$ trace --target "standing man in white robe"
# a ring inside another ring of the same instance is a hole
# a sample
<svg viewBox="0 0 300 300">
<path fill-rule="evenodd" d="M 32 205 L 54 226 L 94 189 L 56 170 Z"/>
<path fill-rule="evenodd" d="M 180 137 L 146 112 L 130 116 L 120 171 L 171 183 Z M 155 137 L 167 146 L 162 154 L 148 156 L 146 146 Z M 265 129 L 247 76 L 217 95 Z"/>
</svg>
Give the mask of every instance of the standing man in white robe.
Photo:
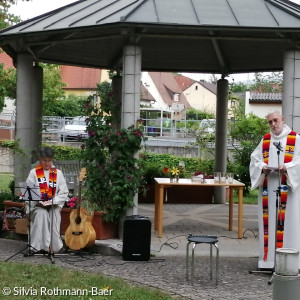
<svg viewBox="0 0 300 300">
<path fill-rule="evenodd" d="M 272 269 L 274 266 L 275 253 L 276 211 L 276 191 L 279 185 L 279 179 L 278 172 L 286 175 L 287 191 L 287 199 L 285 213 L 283 240 L 283 247 L 296 249 L 300 251 L 300 159 L 300 136 L 296 134 L 294 153 L 290 162 L 284 164 L 284 160 L 286 153 L 287 138 L 292 131 L 284 122 L 284 118 L 278 111 L 267 115 L 267 121 L 269 125 L 271 138 L 270 137 L 268 164 L 264 163 L 263 148 L 263 139 L 251 155 L 250 173 L 252 189 L 259 187 L 258 206 L 259 240 L 259 254 L 258 269 Z M 268 205 L 268 247 L 267 256 L 264 247 L 264 234 L 263 211 L 262 196 L 264 179 L 267 175 Z M 278 167 L 278 150 L 275 145 L 280 142 L 281 150 L 279 156 L 279 170 Z M 276 170 L 270 170 L 268 167 L 276 168 Z M 300 268 L 300 258 L 297 266 Z"/>
<path fill-rule="evenodd" d="M 57 252 L 64 246 L 60 236 L 61 210 L 64 204 L 68 199 L 68 190 L 66 182 L 61 171 L 57 169 L 52 165 L 53 161 L 54 153 L 53 149 L 49 147 L 43 147 L 40 152 L 39 159 L 40 165 L 30 171 L 29 175 L 26 182 L 28 186 L 34 186 L 41 190 L 37 193 L 41 195 L 41 201 L 32 201 L 31 206 L 30 218 L 31 222 L 31 246 L 33 247 L 33 251 Z M 53 215 L 53 238 L 51 244 L 51 233 L 52 213 Z M 45 188 L 43 191 L 40 184 L 43 183 Z M 51 199 L 53 195 L 53 209 Z M 36 197 L 33 193 L 32 198 Z M 54 186 L 54 190 L 50 189 Z"/>
</svg>

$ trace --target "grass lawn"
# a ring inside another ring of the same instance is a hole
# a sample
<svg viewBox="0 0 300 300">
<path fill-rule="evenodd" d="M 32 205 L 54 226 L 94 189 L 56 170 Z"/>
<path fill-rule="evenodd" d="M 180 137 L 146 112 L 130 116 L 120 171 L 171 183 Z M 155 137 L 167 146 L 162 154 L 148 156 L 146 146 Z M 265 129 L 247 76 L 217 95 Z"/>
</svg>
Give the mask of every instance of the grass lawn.
<svg viewBox="0 0 300 300">
<path fill-rule="evenodd" d="M 13 180 L 13 174 L 9 173 L 1 173 L 0 176 L 0 191 L 9 191 L 9 187 L 8 187 L 10 182 Z"/>
<path fill-rule="evenodd" d="M 250 191 L 249 195 L 243 197 L 243 203 L 246 204 L 257 204 L 258 200 L 258 189 L 256 189 L 251 191 Z M 238 203 L 238 198 L 237 191 L 235 191 L 234 194 L 234 203 Z"/>
<path fill-rule="evenodd" d="M 10 263 L 0 262 L 0 299 L 20 300 L 23 299 L 29 300 L 34 299 L 52 300 L 73 299 L 81 299 L 92 300 L 101 299 L 144 300 L 157 300 L 155 299 L 169 300 L 173 299 L 171 296 L 158 290 L 139 286 L 134 286 L 121 279 L 109 277 L 97 274 L 90 274 L 85 272 L 65 269 L 51 265 L 37 265 Z M 4 296 L 3 294 L 10 290 L 11 292 L 10 296 Z M 106 293 L 107 296 L 101 295 L 101 293 Z M 53 292 L 57 294 L 49 295 Z M 26 297 L 25 292 L 29 293 Z M 69 295 L 65 294 L 69 291 Z"/>
</svg>

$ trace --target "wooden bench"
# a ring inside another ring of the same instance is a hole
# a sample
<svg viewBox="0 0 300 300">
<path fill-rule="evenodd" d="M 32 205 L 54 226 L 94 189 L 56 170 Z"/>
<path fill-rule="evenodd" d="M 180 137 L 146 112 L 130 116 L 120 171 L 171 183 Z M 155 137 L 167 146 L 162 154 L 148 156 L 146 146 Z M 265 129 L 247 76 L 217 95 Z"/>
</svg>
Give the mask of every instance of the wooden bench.
<svg viewBox="0 0 300 300">
<path fill-rule="evenodd" d="M 68 188 L 74 195 L 76 192 L 78 178 L 81 167 L 81 165 L 80 161 L 72 160 L 58 160 L 54 162 L 55 167 L 62 171 L 66 180 Z"/>
</svg>

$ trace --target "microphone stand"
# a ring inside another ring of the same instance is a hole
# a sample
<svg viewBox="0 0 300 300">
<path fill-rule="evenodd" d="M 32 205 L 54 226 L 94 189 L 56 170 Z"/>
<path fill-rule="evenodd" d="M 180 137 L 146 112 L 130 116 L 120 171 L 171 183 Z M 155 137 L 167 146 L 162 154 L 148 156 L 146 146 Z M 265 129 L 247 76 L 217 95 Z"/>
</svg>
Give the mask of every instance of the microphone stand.
<svg viewBox="0 0 300 300">
<path fill-rule="evenodd" d="M 283 151 L 281 147 L 280 142 L 276 145 L 277 151 L 278 174 L 278 187 L 276 190 L 276 207 L 275 226 L 275 242 L 274 249 L 275 247 L 274 256 L 274 265 L 272 275 L 269 281 L 268 282 L 269 285 L 271 285 L 273 281 L 274 274 L 276 267 L 276 256 L 277 242 L 277 238 L 278 218 L 278 211 L 280 216 L 279 221 L 279 227 L 281 231 L 283 227 L 282 220 L 282 213 L 281 194 L 281 174 L 279 169 L 280 163 L 280 152 Z"/>
<path fill-rule="evenodd" d="M 280 142 L 274 146 L 277 148 L 277 152 L 278 180 L 278 188 L 273 192 L 276 192 L 276 201 L 275 222 L 275 233 L 274 254 L 274 267 L 270 270 L 261 270 L 249 271 L 250 274 L 272 274 L 271 278 L 269 279 L 268 284 L 271 285 L 273 281 L 274 271 L 275 273 L 276 259 L 277 239 L 278 216 L 278 212 L 280 208 L 280 219 L 279 221 L 280 229 L 282 229 L 282 215 L 281 194 L 281 175 L 279 170 L 280 164 L 280 152 L 283 152 Z"/>
<path fill-rule="evenodd" d="M 55 263 L 54 259 L 53 244 L 53 235 L 54 217 L 54 192 L 53 194 L 54 188 L 54 176 L 55 168 L 52 167 L 51 169 L 52 171 L 52 188 L 51 192 L 52 196 L 51 210 L 52 210 L 51 217 L 51 227 L 50 242 L 50 246 L 49 257 L 51 261 L 52 265 L 53 264 Z"/>
</svg>

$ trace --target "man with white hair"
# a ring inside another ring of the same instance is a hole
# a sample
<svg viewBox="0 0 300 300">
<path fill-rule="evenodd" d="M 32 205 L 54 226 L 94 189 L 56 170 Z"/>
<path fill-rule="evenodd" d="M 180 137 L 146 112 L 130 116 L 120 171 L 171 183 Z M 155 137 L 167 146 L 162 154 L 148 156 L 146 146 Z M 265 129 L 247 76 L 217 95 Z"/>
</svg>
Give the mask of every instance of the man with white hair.
<svg viewBox="0 0 300 300">
<path fill-rule="evenodd" d="M 251 155 L 250 170 L 252 189 L 259 187 L 258 206 L 259 240 L 259 254 L 258 269 L 272 269 L 274 266 L 275 248 L 292 248 L 300 251 L 300 164 L 300 138 L 298 134 L 290 129 L 284 122 L 284 117 L 278 112 L 274 112 L 267 115 L 266 118 L 270 128 L 270 133 L 266 134 L 260 143 Z M 280 199 L 281 204 L 278 210 L 278 216 L 276 224 L 276 191 L 280 185 Z M 297 266 L 300 270 L 300 258 Z M 279 164 L 278 161 L 278 152 L 279 154 Z"/>
</svg>

